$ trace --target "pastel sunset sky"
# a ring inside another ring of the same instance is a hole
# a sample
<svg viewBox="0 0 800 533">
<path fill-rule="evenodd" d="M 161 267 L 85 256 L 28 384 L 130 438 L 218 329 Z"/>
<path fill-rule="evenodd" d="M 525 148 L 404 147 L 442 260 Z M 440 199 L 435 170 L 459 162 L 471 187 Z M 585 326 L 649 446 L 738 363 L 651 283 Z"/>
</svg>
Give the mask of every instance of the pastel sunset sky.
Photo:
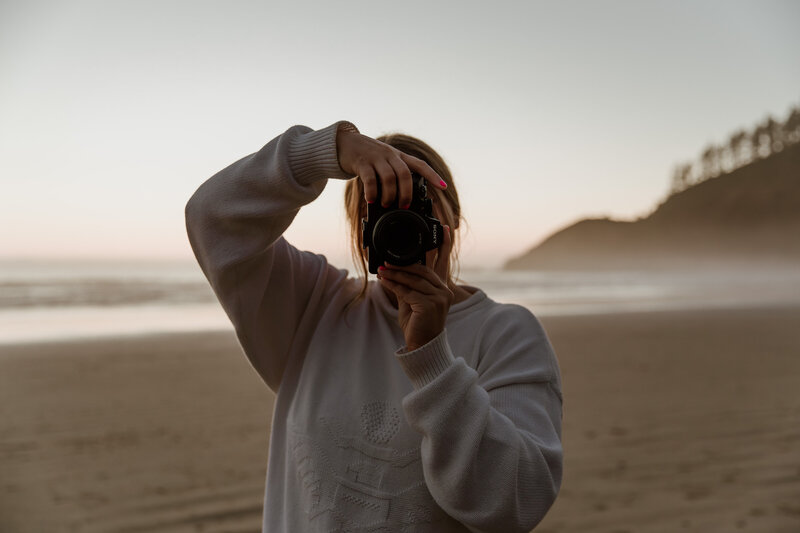
<svg viewBox="0 0 800 533">
<path fill-rule="evenodd" d="M 193 191 L 216 171 L 259 148 L 294 124 L 320 128 L 340 119 L 350 120 L 369 136 L 397 130 L 423 138 L 445 157 L 457 179 L 468 227 L 462 254 L 463 265 L 493 267 L 524 251 L 555 230 L 585 216 L 635 217 L 646 214 L 666 195 L 673 165 L 696 157 L 708 142 L 723 142 L 736 128 L 750 128 L 769 114 L 780 120 L 800 99 L 800 1 L 601 2 L 339 1 L 332 2 L 154 1 L 121 2 L 0 0 L 0 257 L 191 258 L 182 211 Z M 344 182 L 330 182 L 318 201 L 302 209 L 286 236 L 297 246 L 326 254 L 333 263 L 348 261 L 342 194 Z"/>
</svg>

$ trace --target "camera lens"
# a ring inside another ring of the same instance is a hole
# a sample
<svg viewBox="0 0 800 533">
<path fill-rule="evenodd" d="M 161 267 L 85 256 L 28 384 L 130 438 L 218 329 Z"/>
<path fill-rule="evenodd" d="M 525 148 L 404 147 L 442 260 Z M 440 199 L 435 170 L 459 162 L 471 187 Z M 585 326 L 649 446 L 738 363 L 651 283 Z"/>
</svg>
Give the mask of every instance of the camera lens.
<svg viewBox="0 0 800 533">
<path fill-rule="evenodd" d="M 419 235 L 415 233 L 412 228 L 397 222 L 389 222 L 385 230 L 387 241 L 391 243 L 388 247 L 392 251 L 393 255 L 404 256 L 415 253 L 416 243 Z"/>
<path fill-rule="evenodd" d="M 427 229 L 427 225 L 421 216 L 413 212 L 402 210 L 385 213 L 375 225 L 373 233 L 373 243 L 377 251 L 391 262 L 401 266 L 408 265 L 418 261 L 424 250 L 424 236 Z"/>
</svg>

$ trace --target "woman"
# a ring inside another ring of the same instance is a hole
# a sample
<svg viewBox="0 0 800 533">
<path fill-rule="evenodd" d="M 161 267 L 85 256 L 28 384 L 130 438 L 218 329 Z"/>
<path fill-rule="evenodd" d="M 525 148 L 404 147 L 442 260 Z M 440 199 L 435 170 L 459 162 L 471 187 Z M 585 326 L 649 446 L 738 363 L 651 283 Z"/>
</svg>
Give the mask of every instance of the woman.
<svg viewBox="0 0 800 533">
<path fill-rule="evenodd" d="M 522 306 L 495 303 L 476 287 L 454 284 L 449 263 L 461 211 L 448 168 L 431 148 L 410 136 L 395 136 L 379 141 L 360 134 L 354 125 L 343 120 L 318 131 L 295 125 L 256 152 L 230 165 L 202 184 L 186 206 L 187 228 L 194 254 L 234 326 L 245 355 L 276 396 L 271 432 L 263 523 L 264 532 L 368 531 L 397 532 L 527 532 L 543 518 L 559 491 L 562 470 L 560 377 L 556 357 L 538 320 Z M 300 208 L 320 195 L 328 179 L 351 179 L 346 191 L 348 213 L 356 243 L 360 218 L 368 201 L 410 203 L 412 169 L 427 179 L 437 215 L 448 228 L 441 248 L 427 253 L 425 266 L 383 266 L 376 281 L 357 280 L 329 264 L 324 256 L 296 249 L 281 236 Z M 377 179 L 381 179 L 381 198 L 377 197 Z"/>
</svg>

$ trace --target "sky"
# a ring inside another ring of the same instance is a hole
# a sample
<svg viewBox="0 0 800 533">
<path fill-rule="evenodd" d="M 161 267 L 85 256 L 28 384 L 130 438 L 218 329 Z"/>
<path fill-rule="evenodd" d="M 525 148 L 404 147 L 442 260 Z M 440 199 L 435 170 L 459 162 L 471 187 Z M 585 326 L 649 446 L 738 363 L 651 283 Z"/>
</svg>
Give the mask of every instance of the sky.
<svg viewBox="0 0 800 533">
<path fill-rule="evenodd" d="M 613 1 L 405 1 L 268 2 L 139 0 L 135 2 L 0 0 L 0 258 L 192 258 L 183 220 L 186 201 L 204 180 L 298 123 L 318 130 L 342 118 L 351 121 L 367 136 L 400 131 L 423 139 L 443 156 L 453 171 L 467 223 L 461 254 L 462 266 L 492 268 L 527 250 L 553 232 L 585 217 L 631 219 L 648 214 L 666 196 L 673 165 L 695 159 L 709 142 L 722 143 L 738 128 L 751 128 L 770 114 L 781 121 L 800 100 L 800 2 L 771 0 L 672 2 Z M 342 202 L 344 181 L 330 180 L 321 197 L 302 209 L 285 236 L 298 247 L 325 254 L 332 263 L 348 265 L 347 230 Z"/>
</svg>

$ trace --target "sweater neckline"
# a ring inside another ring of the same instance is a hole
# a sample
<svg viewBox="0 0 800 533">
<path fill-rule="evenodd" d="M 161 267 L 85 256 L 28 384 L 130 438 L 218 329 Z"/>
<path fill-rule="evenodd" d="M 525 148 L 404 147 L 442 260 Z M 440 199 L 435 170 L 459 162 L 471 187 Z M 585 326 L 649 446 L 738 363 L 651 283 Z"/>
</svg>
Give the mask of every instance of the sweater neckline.
<svg viewBox="0 0 800 533">
<path fill-rule="evenodd" d="M 488 298 L 486 294 L 480 288 L 469 285 L 462 284 L 461 287 L 472 293 L 469 297 L 462 301 L 451 305 L 448 313 L 448 317 L 461 313 L 479 304 Z M 383 289 L 376 280 L 369 280 L 369 286 L 373 299 L 385 314 L 396 320 L 398 316 L 398 309 L 394 307 Z"/>
</svg>

